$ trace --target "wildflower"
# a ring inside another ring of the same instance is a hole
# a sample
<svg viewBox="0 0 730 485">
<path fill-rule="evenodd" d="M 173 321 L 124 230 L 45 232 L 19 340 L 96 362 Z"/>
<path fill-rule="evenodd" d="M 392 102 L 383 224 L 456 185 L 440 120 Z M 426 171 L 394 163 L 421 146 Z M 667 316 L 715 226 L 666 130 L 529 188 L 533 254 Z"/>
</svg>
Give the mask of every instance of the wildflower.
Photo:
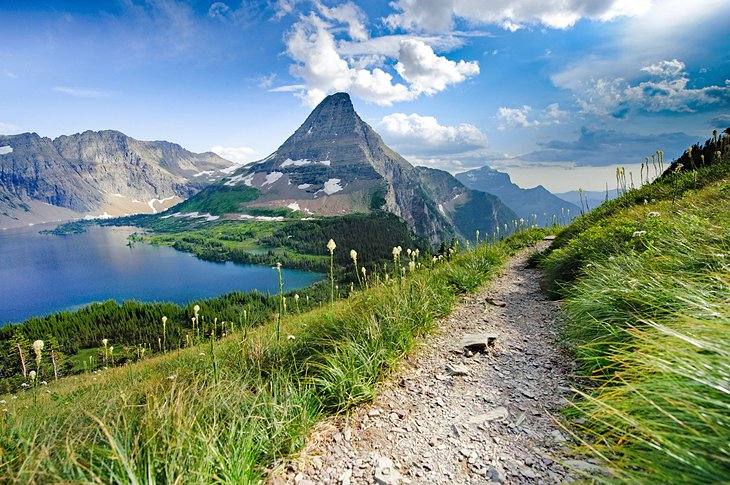
<svg viewBox="0 0 730 485">
<path fill-rule="evenodd" d="M 28 383 L 27 382 L 23 382 L 21 385 L 21 387 L 26 388 L 30 387 Z M 30 371 L 34 374 L 36 373 L 34 371 Z"/>
<path fill-rule="evenodd" d="M 357 253 L 353 248 L 350 252 L 350 256 L 352 260 L 353 260 L 356 265 L 357 261 Z"/>
<path fill-rule="evenodd" d="M 36 356 L 36 361 L 37 365 L 40 365 L 41 360 L 42 350 L 44 348 L 44 344 L 43 340 L 37 340 L 33 342 L 32 346 Z"/>
<path fill-rule="evenodd" d="M 163 326 L 165 326 L 168 319 L 166 316 L 163 316 L 162 319 Z"/>
<path fill-rule="evenodd" d="M 199 355 L 200 356 L 204 356 L 206 355 L 205 352 L 199 352 L 198 356 Z"/>
<path fill-rule="evenodd" d="M 294 340 L 296 337 L 293 335 L 287 335 L 287 340 Z"/>
<path fill-rule="evenodd" d="M 108 344 L 108 340 L 109 339 L 105 338 L 101 340 L 102 345 L 106 348 Z"/>
<path fill-rule="evenodd" d="M 365 266 L 361 267 L 361 270 L 363 277 L 366 277 L 366 273 L 367 271 L 365 267 L 363 267 Z"/>
<path fill-rule="evenodd" d="M 336 248 L 336 244 L 334 240 L 332 239 L 330 239 L 327 244 L 326 248 L 330 251 L 331 255 Z"/>
<path fill-rule="evenodd" d="M 399 256 L 400 252 L 398 247 L 393 247 L 392 251 L 392 255 L 396 258 Z"/>
<path fill-rule="evenodd" d="M 177 376 L 175 374 L 167 376 L 167 380 L 173 381 L 175 380 Z"/>
<path fill-rule="evenodd" d="M 660 212 L 654 211 L 650 212 L 649 212 L 647 216 L 649 218 L 653 218 L 658 217 L 660 216 Z"/>
<path fill-rule="evenodd" d="M 282 267 L 282 266 L 281 262 L 277 262 L 276 267 L 276 269 L 280 271 Z"/>
<path fill-rule="evenodd" d="M 438 260 L 439 259 L 435 256 L 433 256 L 432 259 L 432 263 L 434 263 L 435 264 Z"/>
<path fill-rule="evenodd" d="M 412 252 L 410 248 L 408 248 L 407 250 L 407 254 L 410 258 Z"/>
<path fill-rule="evenodd" d="M 646 231 L 644 230 L 640 230 L 642 231 L 634 231 L 632 235 L 632 238 L 634 238 L 642 236 L 646 234 Z"/>
<path fill-rule="evenodd" d="M 5 403 L 6 405 L 6 400 L 2 399 L 1 401 L 0 399 L 0 404 L 4 405 Z"/>
<path fill-rule="evenodd" d="M 48 385 L 48 382 L 44 380 L 45 381 L 40 381 L 40 384 L 43 385 Z"/>
<path fill-rule="evenodd" d="M 416 265 L 414 261 L 410 261 L 409 264 L 409 271 L 412 272 L 416 269 L 415 268 Z"/>
<path fill-rule="evenodd" d="M 29 377 L 31 381 L 35 381 L 36 377 L 37 376 L 36 371 L 32 370 L 29 373 Z"/>
<path fill-rule="evenodd" d="M 299 294 L 295 294 L 294 297 L 295 301 L 299 302 L 298 301 L 300 298 Z"/>
</svg>

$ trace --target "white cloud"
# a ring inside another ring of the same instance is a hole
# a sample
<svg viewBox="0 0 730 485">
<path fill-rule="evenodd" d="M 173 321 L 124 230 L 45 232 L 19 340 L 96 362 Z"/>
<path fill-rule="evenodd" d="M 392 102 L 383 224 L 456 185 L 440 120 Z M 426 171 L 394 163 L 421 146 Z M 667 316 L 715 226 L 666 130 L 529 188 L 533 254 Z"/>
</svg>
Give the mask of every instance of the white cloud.
<svg viewBox="0 0 730 485">
<path fill-rule="evenodd" d="M 685 64 L 677 59 L 671 60 L 664 60 L 648 66 L 642 67 L 640 71 L 646 72 L 652 75 L 662 77 L 675 77 L 683 73 L 685 69 Z"/>
<path fill-rule="evenodd" d="M 359 41 L 367 40 L 369 36 L 365 24 L 367 18 L 364 12 L 357 6 L 349 1 L 347 3 L 341 4 L 335 7 L 329 8 L 317 1 L 315 5 L 322 16 L 328 19 L 347 25 L 347 29 L 349 37 L 354 40 Z"/>
<path fill-rule="evenodd" d="M 294 11 L 297 3 L 299 3 L 299 0 L 277 0 L 274 5 L 275 14 L 274 17 L 276 19 L 280 19 L 287 15 L 292 14 Z"/>
<path fill-rule="evenodd" d="M 499 121 L 498 130 L 503 131 L 519 127 L 527 128 L 555 124 L 559 124 L 561 120 L 568 116 L 568 112 L 561 110 L 558 103 L 552 103 L 545 108 L 541 115 L 540 119 L 529 120 L 527 115 L 532 111 L 532 107 L 527 105 L 517 108 L 500 107 L 497 112 L 497 118 Z"/>
<path fill-rule="evenodd" d="M 527 128 L 539 126 L 540 122 L 536 120 L 529 121 L 527 117 L 532 108 L 527 105 L 517 108 L 500 107 L 496 115 L 500 122 L 498 128 L 501 132 L 512 128 L 519 127 Z"/>
<path fill-rule="evenodd" d="M 208 12 L 208 16 L 212 18 L 225 19 L 230 15 L 231 11 L 230 7 L 226 3 L 222 2 L 215 2 L 210 5 Z"/>
<path fill-rule="evenodd" d="M 367 68 L 372 63 L 385 64 L 385 57 L 373 58 L 373 53 L 362 63 L 360 57 L 343 58 L 338 49 L 338 43 L 335 37 L 338 27 L 312 12 L 307 16 L 302 16 L 286 36 L 287 53 L 296 63 L 289 68 L 292 75 L 303 80 L 306 87 L 299 94 L 310 106 L 315 105 L 330 92 L 346 91 L 368 101 L 381 105 L 388 106 L 395 102 L 412 100 L 423 94 L 432 95 L 477 74 L 479 70 L 478 62 L 452 61 L 435 53 L 432 48 L 420 40 L 407 38 L 400 41 L 395 70 L 405 82 L 397 82 L 385 66 L 381 67 Z M 328 15 L 338 22 L 349 19 L 351 15 L 362 14 L 353 10 L 346 13 L 331 13 L 329 8 Z M 278 91 L 299 89 L 298 85 L 274 88 Z M 348 32 L 352 30 L 350 22 Z"/>
<path fill-rule="evenodd" d="M 239 147 L 235 147 L 213 146 L 210 150 L 226 160 L 241 164 L 246 163 L 253 160 L 257 151 L 252 148 L 244 146 Z"/>
<path fill-rule="evenodd" d="M 109 97 L 112 94 L 110 92 L 96 89 L 82 88 L 78 88 L 62 86 L 53 87 L 53 91 L 62 93 L 70 95 L 76 97 L 89 98 Z"/>
<path fill-rule="evenodd" d="M 576 86 L 578 104 L 583 112 L 600 115 L 624 116 L 629 110 L 640 110 L 648 112 L 695 112 L 699 106 L 710 105 L 722 105 L 730 103 L 730 80 L 726 80 L 725 86 L 710 86 L 698 88 L 687 87 L 690 80 L 685 70 L 685 64 L 677 59 L 661 61 L 641 68 L 640 71 L 649 74 L 651 79 L 633 84 L 622 78 L 608 79 L 591 79 Z"/>
<path fill-rule="evenodd" d="M 0 134 L 7 135 L 19 133 L 20 129 L 18 126 L 8 123 L 0 122 Z"/>
<path fill-rule="evenodd" d="M 402 78 L 411 83 L 411 89 L 419 93 L 425 93 L 431 95 L 444 90 L 448 85 L 460 83 L 469 77 L 479 74 L 479 67 L 477 62 L 466 62 L 462 60 L 458 62 L 452 61 L 435 54 L 432 48 L 420 41 L 411 39 L 403 41 L 400 46 L 399 61 L 395 68 Z"/>
<path fill-rule="evenodd" d="M 399 13 L 392 14 L 385 18 L 386 25 L 393 29 L 403 29 L 409 31 L 446 32 L 453 30 L 455 19 L 462 19 L 472 24 L 490 24 L 499 25 L 507 30 L 514 31 L 529 25 L 540 25 L 557 29 L 571 28 L 578 20 L 585 19 L 600 21 L 610 21 L 619 17 L 641 15 L 651 7 L 651 0 L 574 0 L 567 2 L 563 0 L 491 0 L 487 2 L 483 0 L 397 0 L 390 5 Z"/>
<path fill-rule="evenodd" d="M 432 155 L 450 153 L 461 153 L 487 146 L 487 137 L 483 132 L 473 125 L 464 123 L 454 126 L 441 125 L 435 117 L 416 114 L 394 113 L 384 117 L 378 124 L 384 137 L 395 146 L 408 152 Z"/>
</svg>

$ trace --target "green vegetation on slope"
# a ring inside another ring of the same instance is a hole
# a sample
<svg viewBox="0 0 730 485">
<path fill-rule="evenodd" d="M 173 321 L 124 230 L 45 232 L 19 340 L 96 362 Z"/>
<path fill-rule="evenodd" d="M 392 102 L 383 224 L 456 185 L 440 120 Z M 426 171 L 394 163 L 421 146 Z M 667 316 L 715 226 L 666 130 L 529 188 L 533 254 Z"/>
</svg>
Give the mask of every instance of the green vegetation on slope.
<svg viewBox="0 0 730 485">
<path fill-rule="evenodd" d="M 192 346 L 126 366 L 74 377 L 44 386 L 32 387 L 3 403 L 8 410 L 0 415 L 0 472 L 7 481 L 24 483 L 75 482 L 128 483 L 258 483 L 276 461 L 300 448 L 316 421 L 373 399 L 376 385 L 415 344 L 418 336 L 432 329 L 436 318 L 447 314 L 460 291 L 473 291 L 494 275 L 509 254 L 543 236 L 541 232 L 529 230 L 497 245 L 481 245 L 473 251 L 457 255 L 450 262 L 415 259 L 416 269 L 401 275 L 370 274 L 362 289 L 349 298 L 302 314 L 292 303 L 281 323 L 281 340 L 276 339 L 279 330 L 273 322 L 243 331 L 237 329 L 221 339 L 192 335 Z M 335 252 L 349 254 L 349 248 L 339 243 Z M 409 265 L 404 251 L 401 263 Z M 208 322 L 217 315 L 204 314 Z"/>
<path fill-rule="evenodd" d="M 627 193 L 582 217 L 566 228 L 547 252 L 536 258 L 544 269 L 549 290 L 563 298 L 569 319 L 565 330 L 587 382 L 572 411 L 585 441 L 581 451 L 602 459 L 611 478 L 600 475 L 592 478 L 604 482 L 649 483 L 727 483 L 730 479 L 730 342 L 727 338 L 730 322 L 730 148 L 725 142 L 722 157 L 698 169 L 666 173 L 658 181 Z"/>
</svg>

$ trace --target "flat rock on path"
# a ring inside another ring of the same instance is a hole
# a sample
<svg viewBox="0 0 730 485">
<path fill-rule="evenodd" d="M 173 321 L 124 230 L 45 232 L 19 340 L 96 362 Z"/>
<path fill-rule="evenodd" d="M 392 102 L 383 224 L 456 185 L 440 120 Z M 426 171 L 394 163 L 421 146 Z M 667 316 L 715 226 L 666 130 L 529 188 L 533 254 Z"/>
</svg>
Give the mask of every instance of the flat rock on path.
<svg viewBox="0 0 730 485">
<path fill-rule="evenodd" d="M 554 483 L 572 482 L 575 476 L 558 462 L 567 459 L 568 436 L 551 418 L 568 404 L 565 398 L 570 362 L 560 354 L 554 343 L 557 336 L 557 304 L 547 299 L 538 287 L 539 271 L 525 267 L 529 249 L 511 259 L 503 273 L 487 288 L 465 297 L 452 314 L 441 323 L 439 332 L 427 338 L 425 344 L 383 388 L 374 403 L 354 412 L 351 416 L 327 422 L 316 430 L 302 454 L 275 473 L 271 483 L 389 484 Z M 469 334 L 494 337 L 482 351 L 473 351 L 460 345 L 464 336 Z"/>
</svg>

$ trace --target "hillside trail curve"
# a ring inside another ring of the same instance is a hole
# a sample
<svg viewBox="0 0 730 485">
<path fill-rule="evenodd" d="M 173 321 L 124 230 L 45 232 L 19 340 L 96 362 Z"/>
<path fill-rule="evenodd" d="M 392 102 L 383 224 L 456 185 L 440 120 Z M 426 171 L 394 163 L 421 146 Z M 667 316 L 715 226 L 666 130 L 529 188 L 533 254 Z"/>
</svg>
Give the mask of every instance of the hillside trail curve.
<svg viewBox="0 0 730 485">
<path fill-rule="evenodd" d="M 567 483 L 577 478 L 571 470 L 568 452 L 571 437 L 555 422 L 560 412 L 568 403 L 571 362 L 558 348 L 560 318 L 558 303 L 548 299 L 539 287 L 540 271 L 526 266 L 530 252 L 544 249 L 549 242 L 542 242 L 511 257 L 498 277 L 475 293 L 464 296 L 454 310 L 392 376 L 383 386 L 374 402 L 355 411 L 348 416 L 328 421 L 316 429 L 304 450 L 274 474 L 271 483 L 318 484 L 479 484 Z M 466 349 L 464 337 L 489 339 L 489 346 L 480 351 Z"/>
</svg>

